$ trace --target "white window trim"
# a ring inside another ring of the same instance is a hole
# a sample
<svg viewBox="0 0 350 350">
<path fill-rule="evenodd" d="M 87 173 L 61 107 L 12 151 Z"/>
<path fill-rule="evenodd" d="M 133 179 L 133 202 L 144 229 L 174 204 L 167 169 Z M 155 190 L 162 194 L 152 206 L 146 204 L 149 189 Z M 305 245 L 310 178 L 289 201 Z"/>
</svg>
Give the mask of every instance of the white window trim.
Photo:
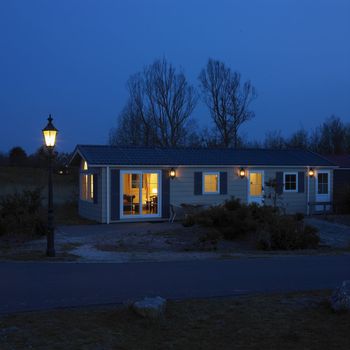
<svg viewBox="0 0 350 350">
<path fill-rule="evenodd" d="M 220 172 L 203 172 L 202 175 L 202 194 L 210 195 L 214 194 L 220 194 Z M 205 176 L 208 175 L 217 175 L 218 177 L 218 187 L 217 191 L 213 192 L 206 192 L 205 189 Z"/>
<path fill-rule="evenodd" d="M 316 181 L 316 195 L 328 195 L 330 196 L 331 189 L 330 188 L 330 176 L 331 172 L 328 170 L 318 170 L 315 175 Z M 322 194 L 318 193 L 318 187 L 319 183 L 318 178 L 318 174 L 328 174 L 328 192 L 326 194 Z"/>
<path fill-rule="evenodd" d="M 290 193 L 297 193 L 298 191 L 298 172 L 284 172 L 283 175 L 283 192 Z M 288 175 L 295 175 L 296 177 L 296 189 L 294 190 L 287 190 L 286 187 L 286 176 Z"/>
</svg>

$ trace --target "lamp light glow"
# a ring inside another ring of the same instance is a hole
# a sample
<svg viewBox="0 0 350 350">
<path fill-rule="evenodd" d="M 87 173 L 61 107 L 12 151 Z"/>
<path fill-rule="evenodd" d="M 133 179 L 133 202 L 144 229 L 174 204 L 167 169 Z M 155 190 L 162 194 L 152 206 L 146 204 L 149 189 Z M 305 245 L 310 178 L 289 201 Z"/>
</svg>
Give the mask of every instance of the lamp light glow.
<svg viewBox="0 0 350 350">
<path fill-rule="evenodd" d="M 170 172 L 169 170 L 169 175 L 171 179 L 174 179 L 176 176 L 176 172 L 174 168 L 171 168 Z"/>
<path fill-rule="evenodd" d="M 314 169 L 310 168 L 308 172 L 309 177 L 313 177 L 315 174 L 315 173 Z"/>
<path fill-rule="evenodd" d="M 50 113 L 48 120 L 48 123 L 44 129 L 42 131 L 43 134 L 46 147 L 50 148 L 54 148 L 56 141 L 56 136 L 58 132 L 58 131 L 54 126 L 52 123 L 52 118 Z"/>
<path fill-rule="evenodd" d="M 239 172 L 239 176 L 243 179 L 245 176 L 245 169 L 244 168 L 240 168 Z"/>
</svg>

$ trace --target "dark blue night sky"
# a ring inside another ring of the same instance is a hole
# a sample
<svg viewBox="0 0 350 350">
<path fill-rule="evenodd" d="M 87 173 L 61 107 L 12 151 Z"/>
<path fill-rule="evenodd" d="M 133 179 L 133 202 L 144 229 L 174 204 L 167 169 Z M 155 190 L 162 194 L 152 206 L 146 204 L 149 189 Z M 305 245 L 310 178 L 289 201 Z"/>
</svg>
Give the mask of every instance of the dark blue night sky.
<svg viewBox="0 0 350 350">
<path fill-rule="evenodd" d="M 130 74 L 137 72 L 156 58 L 164 57 L 178 67 L 182 67 L 192 83 L 197 87 L 199 71 L 210 57 L 221 60 L 253 82 L 258 92 L 258 99 L 252 104 L 257 117 L 245 126 L 243 131 L 249 139 L 262 138 L 267 130 L 280 129 L 287 135 L 299 127 L 312 128 L 333 113 L 346 121 L 350 121 L 350 1 L 346 0 L 184 0 L 120 0 L 59 0 L 0 0 L 0 113 L 1 123 L 0 151 L 8 151 L 13 145 L 21 145 L 30 153 L 42 143 L 40 131 L 45 124 L 48 113 L 52 113 L 56 127 L 60 130 L 58 149 L 70 152 L 77 143 L 106 143 L 110 127 L 115 126 L 116 118 L 126 99 L 125 83 Z M 201 104 L 193 114 L 203 126 L 209 122 L 208 111 Z"/>
</svg>

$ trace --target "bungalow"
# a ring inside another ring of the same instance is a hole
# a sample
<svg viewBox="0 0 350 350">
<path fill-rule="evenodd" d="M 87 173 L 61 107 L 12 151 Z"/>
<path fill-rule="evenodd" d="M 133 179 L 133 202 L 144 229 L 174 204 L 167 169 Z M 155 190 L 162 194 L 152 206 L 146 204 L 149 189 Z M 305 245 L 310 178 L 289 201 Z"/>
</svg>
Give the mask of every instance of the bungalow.
<svg viewBox="0 0 350 350">
<path fill-rule="evenodd" d="M 81 216 L 103 223 L 111 223 L 125 221 L 134 221 L 168 219 L 170 215 L 170 207 L 183 204 L 210 205 L 219 204 L 233 196 L 245 203 L 272 204 L 278 199 L 278 204 L 288 213 L 301 212 L 307 214 L 311 211 L 324 209 L 316 203 L 332 202 L 333 169 L 338 168 L 333 163 L 317 154 L 301 150 L 276 150 L 250 149 L 244 150 L 222 149 L 173 149 L 85 145 L 77 145 L 70 163 L 80 167 L 80 185 L 79 212 Z"/>
</svg>

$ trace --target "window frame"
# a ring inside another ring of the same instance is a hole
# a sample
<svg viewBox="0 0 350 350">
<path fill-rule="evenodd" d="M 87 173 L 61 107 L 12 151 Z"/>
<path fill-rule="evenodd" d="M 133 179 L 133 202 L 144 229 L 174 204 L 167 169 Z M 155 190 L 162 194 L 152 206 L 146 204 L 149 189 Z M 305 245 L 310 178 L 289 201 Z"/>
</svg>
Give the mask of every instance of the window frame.
<svg viewBox="0 0 350 350">
<path fill-rule="evenodd" d="M 207 172 L 203 172 L 202 175 L 202 194 L 205 195 L 215 195 L 220 194 L 220 172 L 218 171 L 209 171 Z M 205 176 L 208 175 L 217 175 L 218 180 L 217 185 L 217 191 L 213 192 L 206 192 L 205 189 Z"/>
<path fill-rule="evenodd" d="M 283 192 L 290 193 L 297 193 L 298 191 L 298 172 L 284 172 L 283 175 Z M 294 175 L 296 179 L 295 184 L 295 189 L 286 189 L 286 176 L 289 175 Z"/>
<path fill-rule="evenodd" d="M 163 202 L 162 193 L 162 171 L 158 169 L 130 169 L 124 170 L 120 170 L 119 184 L 120 188 L 119 199 L 119 214 L 121 220 L 151 218 L 162 218 L 162 200 Z M 157 194 L 158 198 L 158 214 L 143 214 L 141 209 L 140 214 L 130 215 L 125 215 L 123 211 L 123 193 L 124 195 L 123 188 L 123 174 L 137 174 L 141 175 L 140 187 L 139 200 L 141 203 L 143 198 L 142 194 L 143 184 L 143 174 L 158 174 L 158 184 L 157 188 L 158 192 Z"/>
<path fill-rule="evenodd" d="M 316 177 L 316 194 L 319 195 L 330 195 L 330 172 L 327 170 L 321 170 L 317 172 Z M 319 185 L 322 184 L 324 185 L 327 184 L 327 191 L 325 194 L 324 192 L 320 193 L 319 190 Z M 320 182 L 319 179 L 319 175 L 327 175 L 327 182 Z"/>
</svg>

